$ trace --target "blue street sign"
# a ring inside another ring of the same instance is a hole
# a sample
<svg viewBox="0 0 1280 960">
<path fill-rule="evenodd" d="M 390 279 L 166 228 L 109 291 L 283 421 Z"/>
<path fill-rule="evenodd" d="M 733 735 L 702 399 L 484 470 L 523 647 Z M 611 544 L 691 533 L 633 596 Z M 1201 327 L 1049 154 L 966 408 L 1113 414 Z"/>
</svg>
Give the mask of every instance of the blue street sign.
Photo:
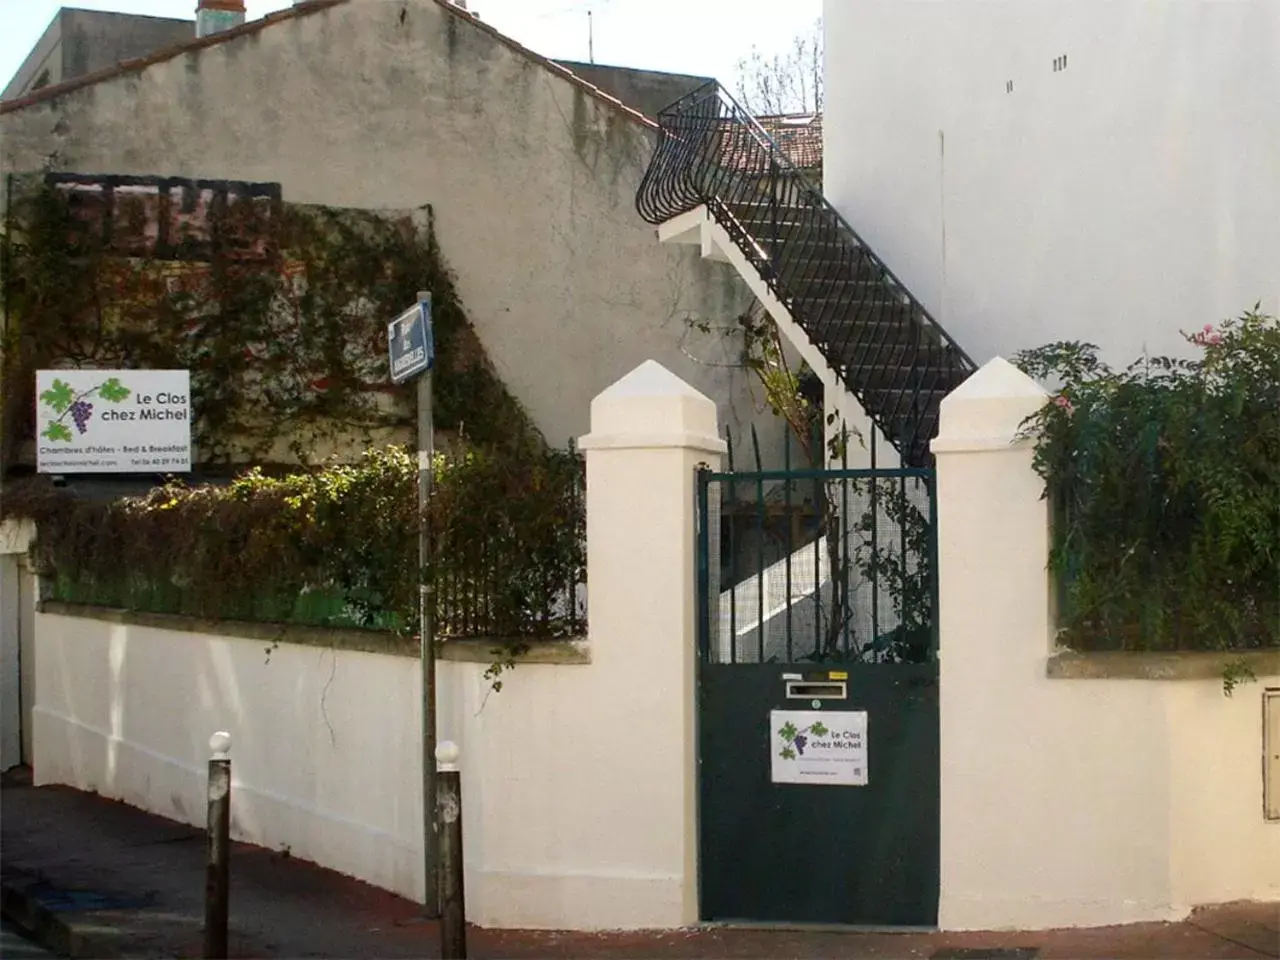
<svg viewBox="0 0 1280 960">
<path fill-rule="evenodd" d="M 430 301 L 421 301 L 388 324 L 388 337 L 391 378 L 394 383 L 402 383 L 430 369 L 434 362 L 434 339 Z"/>
</svg>

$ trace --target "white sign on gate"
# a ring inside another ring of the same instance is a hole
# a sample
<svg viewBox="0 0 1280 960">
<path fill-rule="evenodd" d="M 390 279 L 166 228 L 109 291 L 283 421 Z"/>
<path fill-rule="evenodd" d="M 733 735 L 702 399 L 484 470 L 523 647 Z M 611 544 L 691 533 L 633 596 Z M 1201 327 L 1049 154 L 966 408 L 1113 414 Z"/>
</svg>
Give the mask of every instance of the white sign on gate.
<svg viewBox="0 0 1280 960">
<path fill-rule="evenodd" d="M 43 370 L 37 372 L 37 468 L 41 473 L 165 473 L 190 472 L 191 460 L 190 376 L 188 370 Z"/>
<path fill-rule="evenodd" d="M 868 785 L 867 711 L 791 711 L 773 710 L 770 715 L 771 782 L 825 785 Z"/>
</svg>

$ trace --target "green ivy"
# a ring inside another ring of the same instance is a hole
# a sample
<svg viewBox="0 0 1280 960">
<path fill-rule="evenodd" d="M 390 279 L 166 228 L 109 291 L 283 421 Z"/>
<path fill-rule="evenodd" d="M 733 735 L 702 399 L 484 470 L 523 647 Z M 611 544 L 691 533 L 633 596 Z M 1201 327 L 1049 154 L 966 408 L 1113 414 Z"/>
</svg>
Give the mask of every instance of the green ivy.
<svg viewBox="0 0 1280 960">
<path fill-rule="evenodd" d="M 1240 317 L 1186 336 L 1199 354 L 1191 359 L 1147 357 L 1118 372 L 1105 365 L 1092 343 L 1056 343 L 1018 355 L 1017 362 L 1028 374 L 1055 383 L 1057 396 L 1025 424 L 1025 435 L 1035 438 L 1034 468 L 1044 479 L 1054 518 L 1050 564 L 1059 584 L 1062 642 L 1080 650 L 1245 650 L 1280 647 L 1280 323 L 1255 308 Z"/>
<path fill-rule="evenodd" d="M 315 462 L 315 449 L 357 449 L 403 437 L 413 426 L 412 388 L 391 386 L 387 373 L 385 323 L 415 301 L 418 290 L 431 291 L 437 345 L 435 425 L 442 431 L 464 430 L 473 442 L 502 444 L 537 431 L 495 374 L 462 308 L 428 216 L 385 216 L 369 212 L 284 204 L 269 211 L 244 199 L 211 212 L 213 242 L 206 262 L 123 256 L 78 222 L 66 198 L 50 185 L 22 180 L 7 213 L 3 239 L 3 428 L 5 469 L 16 463 L 18 444 L 35 439 L 34 386 L 36 369 L 64 366 L 137 369 L 187 368 L 192 376 L 193 432 L 198 463 Z M 262 237 L 262 257 L 241 256 L 244 236 Z"/>
</svg>

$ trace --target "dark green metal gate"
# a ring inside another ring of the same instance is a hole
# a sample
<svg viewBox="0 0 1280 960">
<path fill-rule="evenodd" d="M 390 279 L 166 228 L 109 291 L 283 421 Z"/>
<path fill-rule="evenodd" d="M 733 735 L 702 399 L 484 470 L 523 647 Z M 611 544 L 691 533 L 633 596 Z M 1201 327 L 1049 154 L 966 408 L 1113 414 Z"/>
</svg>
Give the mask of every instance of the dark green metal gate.
<svg viewBox="0 0 1280 960">
<path fill-rule="evenodd" d="M 939 759 L 934 478 L 930 470 L 789 470 L 698 474 L 700 904 L 703 920 L 933 927 L 937 918 L 939 851 Z"/>
</svg>

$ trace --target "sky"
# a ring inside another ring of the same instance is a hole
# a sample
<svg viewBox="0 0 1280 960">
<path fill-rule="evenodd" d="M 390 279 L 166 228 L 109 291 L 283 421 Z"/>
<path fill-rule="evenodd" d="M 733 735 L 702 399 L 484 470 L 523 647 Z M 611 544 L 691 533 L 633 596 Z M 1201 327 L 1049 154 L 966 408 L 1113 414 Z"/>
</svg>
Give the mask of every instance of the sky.
<svg viewBox="0 0 1280 960">
<path fill-rule="evenodd" d="M 713 76 L 732 86 L 736 63 L 756 46 L 767 55 L 789 46 L 793 38 L 809 29 L 821 12 L 821 0 L 635 0 L 468 0 L 468 7 L 486 21 L 537 52 L 556 59 L 588 60 L 588 11 L 591 15 L 595 59 L 598 63 Z M 55 0 L 0 0 L 0 89 L 9 81 L 62 5 Z M 194 18 L 195 0 L 71 0 L 66 6 L 160 16 Z M 290 6 L 290 0 L 247 0 L 250 19 Z M 390 0 L 353 0 L 362 3 L 394 2 Z"/>
</svg>

